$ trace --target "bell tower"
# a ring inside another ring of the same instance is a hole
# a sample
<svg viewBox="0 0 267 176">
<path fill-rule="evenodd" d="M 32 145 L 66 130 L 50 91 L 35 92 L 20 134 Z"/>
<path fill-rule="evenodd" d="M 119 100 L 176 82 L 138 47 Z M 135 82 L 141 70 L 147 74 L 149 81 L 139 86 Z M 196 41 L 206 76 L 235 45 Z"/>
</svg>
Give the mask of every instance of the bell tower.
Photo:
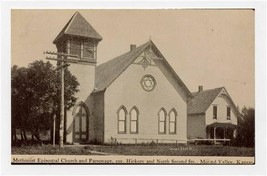
<svg viewBox="0 0 267 176">
<path fill-rule="evenodd" d="M 77 63 L 71 64 L 68 68 L 72 74 L 76 76 L 80 85 L 79 87 L 80 91 L 75 95 L 78 99 L 77 102 L 84 101 L 90 94 L 93 90 L 95 85 L 95 69 L 97 61 L 97 49 L 98 43 L 103 39 L 98 33 L 87 21 L 79 12 L 75 12 L 75 13 L 67 23 L 62 30 L 54 40 L 53 43 L 56 45 L 58 53 L 64 53 L 73 55 L 77 55 L 79 61 Z"/>
<path fill-rule="evenodd" d="M 81 90 L 74 95 L 77 99 L 76 105 L 66 112 L 64 118 L 64 141 L 70 143 L 77 142 L 81 142 L 88 141 L 89 131 L 88 127 L 90 123 L 89 121 L 92 108 L 90 101 L 87 101 L 91 93 L 94 89 L 95 85 L 95 69 L 97 61 L 97 47 L 102 38 L 97 32 L 86 20 L 79 12 L 75 12 L 75 13 L 67 23 L 55 39 L 54 38 L 53 44 L 55 44 L 57 48 L 57 52 L 72 55 L 77 62 L 73 63 L 69 65 L 68 69 L 77 79 L 80 85 L 78 90 Z"/>
</svg>

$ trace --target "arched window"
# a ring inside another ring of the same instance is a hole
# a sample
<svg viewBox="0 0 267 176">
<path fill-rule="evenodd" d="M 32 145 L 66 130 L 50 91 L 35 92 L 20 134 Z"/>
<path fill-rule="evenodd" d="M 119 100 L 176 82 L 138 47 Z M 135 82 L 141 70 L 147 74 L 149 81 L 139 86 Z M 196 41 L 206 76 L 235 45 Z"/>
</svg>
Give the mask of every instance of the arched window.
<svg viewBox="0 0 267 176">
<path fill-rule="evenodd" d="M 134 106 L 130 111 L 130 133 L 138 133 L 138 119 L 139 113 L 138 109 Z"/>
<path fill-rule="evenodd" d="M 177 113 L 175 109 L 172 109 L 169 114 L 169 133 L 172 134 L 176 134 L 176 130 L 177 118 Z"/>
<path fill-rule="evenodd" d="M 158 114 L 158 117 L 159 121 L 158 119 L 159 134 L 166 134 L 166 114 L 167 114 L 164 108 L 161 108 Z"/>
<path fill-rule="evenodd" d="M 117 113 L 118 117 L 118 133 L 124 134 L 125 132 L 126 134 L 126 117 L 127 111 L 125 107 L 123 106 L 122 106 L 118 109 Z"/>
</svg>

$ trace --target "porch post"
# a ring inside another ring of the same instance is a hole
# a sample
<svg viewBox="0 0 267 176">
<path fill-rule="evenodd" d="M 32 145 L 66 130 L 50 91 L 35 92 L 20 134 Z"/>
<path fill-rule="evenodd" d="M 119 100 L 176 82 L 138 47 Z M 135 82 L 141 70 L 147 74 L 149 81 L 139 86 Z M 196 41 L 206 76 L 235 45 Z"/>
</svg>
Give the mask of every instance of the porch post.
<svg viewBox="0 0 267 176">
<path fill-rule="evenodd" d="M 216 127 L 214 127 L 214 144 L 216 144 Z"/>
<path fill-rule="evenodd" d="M 211 137 L 211 128 L 207 127 L 206 126 L 207 130 L 207 138 L 210 139 Z"/>
<path fill-rule="evenodd" d="M 225 134 L 226 130 L 225 132 L 226 128 L 224 128 L 224 140 L 225 138 Z"/>
</svg>

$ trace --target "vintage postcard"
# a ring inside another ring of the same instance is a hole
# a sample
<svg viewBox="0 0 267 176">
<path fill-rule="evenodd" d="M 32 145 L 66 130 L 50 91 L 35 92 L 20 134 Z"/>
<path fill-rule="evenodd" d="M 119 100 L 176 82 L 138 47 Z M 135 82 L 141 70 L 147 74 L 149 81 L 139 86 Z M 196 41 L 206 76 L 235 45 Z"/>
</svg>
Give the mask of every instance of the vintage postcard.
<svg viewBox="0 0 267 176">
<path fill-rule="evenodd" d="M 137 9 L 109 9 L 53 10 L 11 9 L 11 16 L 11 138 L 12 144 L 11 163 L 16 164 L 143 164 L 193 165 L 197 164 L 218 165 L 255 165 L 255 159 L 255 16 L 255 9 Z"/>
</svg>

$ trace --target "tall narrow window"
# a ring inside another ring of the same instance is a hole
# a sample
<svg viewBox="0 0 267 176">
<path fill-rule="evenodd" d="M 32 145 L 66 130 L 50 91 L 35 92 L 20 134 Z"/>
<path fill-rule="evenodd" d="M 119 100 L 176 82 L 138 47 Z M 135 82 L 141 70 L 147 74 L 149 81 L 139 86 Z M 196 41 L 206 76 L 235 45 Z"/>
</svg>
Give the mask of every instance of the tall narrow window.
<svg viewBox="0 0 267 176">
<path fill-rule="evenodd" d="M 159 111 L 158 115 L 159 121 L 159 134 L 166 134 L 166 112 L 164 108 L 163 108 Z"/>
<path fill-rule="evenodd" d="M 133 107 L 130 112 L 130 133 L 138 133 L 138 114 L 139 116 L 138 109 L 135 107 Z"/>
<path fill-rule="evenodd" d="M 231 118 L 231 107 L 227 107 L 227 119 L 230 120 Z"/>
<path fill-rule="evenodd" d="M 177 111 L 176 113 L 175 109 L 172 109 L 169 114 L 169 133 L 172 134 L 176 134 L 176 125 Z"/>
<path fill-rule="evenodd" d="M 118 116 L 118 133 L 126 133 L 126 116 L 127 112 L 125 107 L 123 105 L 122 108 L 121 106 L 117 112 Z"/>
<path fill-rule="evenodd" d="M 215 104 L 213 107 L 213 119 L 217 119 L 217 106 Z"/>
</svg>

